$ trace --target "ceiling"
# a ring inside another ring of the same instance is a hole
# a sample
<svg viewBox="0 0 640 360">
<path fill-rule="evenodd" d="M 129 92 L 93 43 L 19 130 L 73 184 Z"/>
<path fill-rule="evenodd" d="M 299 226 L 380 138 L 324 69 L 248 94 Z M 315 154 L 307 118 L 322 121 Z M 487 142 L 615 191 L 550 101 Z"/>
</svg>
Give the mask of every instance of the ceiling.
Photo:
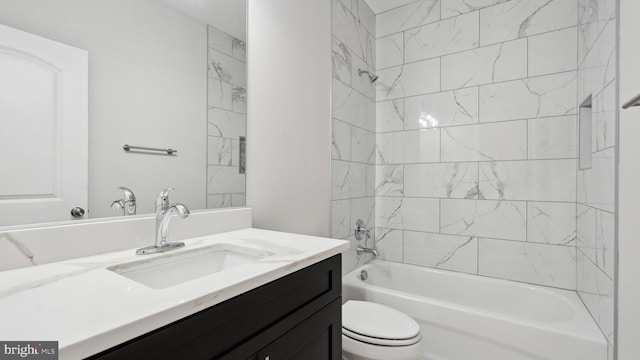
<svg viewBox="0 0 640 360">
<path fill-rule="evenodd" d="M 246 41 L 246 0 L 161 0 L 170 6 L 191 16 L 205 23 L 210 24 L 236 38 Z"/>
<path fill-rule="evenodd" d="M 364 0 L 369 6 L 374 13 L 377 14 L 399 7 L 416 1 L 418 0 Z"/>
</svg>

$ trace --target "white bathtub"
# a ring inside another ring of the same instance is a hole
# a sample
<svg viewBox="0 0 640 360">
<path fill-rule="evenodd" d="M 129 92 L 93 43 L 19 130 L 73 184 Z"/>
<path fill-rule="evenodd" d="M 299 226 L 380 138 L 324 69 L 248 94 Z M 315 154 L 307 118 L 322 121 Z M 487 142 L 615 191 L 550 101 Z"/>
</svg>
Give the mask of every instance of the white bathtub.
<svg viewBox="0 0 640 360">
<path fill-rule="evenodd" d="M 343 300 L 355 299 L 373 301 L 393 307 L 413 317 L 420 325 L 423 337 L 424 358 L 430 360 L 607 360 L 607 345 L 606 341 L 575 292 L 503 280 L 482 277 L 404 264 L 376 260 L 359 268 L 343 277 Z M 368 273 L 368 280 L 360 281 L 360 273 L 363 269 Z"/>
</svg>

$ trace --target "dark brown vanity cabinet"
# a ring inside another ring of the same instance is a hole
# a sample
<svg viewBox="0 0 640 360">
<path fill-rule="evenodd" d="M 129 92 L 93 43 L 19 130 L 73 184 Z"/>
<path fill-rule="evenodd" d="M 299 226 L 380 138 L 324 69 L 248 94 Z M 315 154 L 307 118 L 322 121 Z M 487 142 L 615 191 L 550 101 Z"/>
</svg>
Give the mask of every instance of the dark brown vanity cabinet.
<svg viewBox="0 0 640 360">
<path fill-rule="evenodd" d="M 280 360 L 290 359 L 311 360 L 341 360 L 341 255 L 332 257 L 175 322 L 93 356 L 89 359 L 111 360 L 116 359 L 175 359 Z"/>
</svg>

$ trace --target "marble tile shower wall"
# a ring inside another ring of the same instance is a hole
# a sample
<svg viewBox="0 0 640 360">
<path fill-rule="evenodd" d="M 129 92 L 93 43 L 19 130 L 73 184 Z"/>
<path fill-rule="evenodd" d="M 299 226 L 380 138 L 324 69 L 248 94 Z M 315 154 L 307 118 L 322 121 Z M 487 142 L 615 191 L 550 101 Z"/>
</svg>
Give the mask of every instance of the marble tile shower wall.
<svg viewBox="0 0 640 360">
<path fill-rule="evenodd" d="M 579 0 L 421 0 L 376 15 L 376 69 L 380 78 L 376 84 L 377 116 L 375 193 L 376 241 L 382 256 L 388 260 L 575 290 L 577 261 L 576 230 L 577 168 L 578 30 Z"/>
<path fill-rule="evenodd" d="M 373 246 L 373 238 L 365 243 L 358 243 L 353 236 L 353 229 L 357 220 L 362 219 L 370 228 L 374 227 L 375 216 L 374 193 L 375 159 L 374 153 L 376 116 L 375 95 L 374 86 L 365 75 L 359 76 L 358 69 L 374 72 L 375 66 L 375 15 L 363 0 L 333 0 L 332 9 L 332 60 L 333 64 L 332 99 L 332 237 L 351 240 L 352 248 L 343 255 L 343 273 L 349 272 L 369 258 L 356 256 L 355 249 L 356 245 Z"/>
<path fill-rule="evenodd" d="M 245 43 L 241 40 L 231 36 L 214 27 L 208 25 L 208 118 L 207 193 L 207 208 L 218 208 L 245 205 L 245 175 L 239 173 L 239 137 L 246 137 L 246 88 L 247 80 Z"/>
<path fill-rule="evenodd" d="M 579 295 L 607 338 L 610 350 L 614 341 L 614 257 L 615 243 L 614 220 L 615 212 L 616 114 L 617 101 L 616 96 L 616 0 L 580 0 L 578 10 L 578 102 L 582 103 L 587 97 L 592 96 L 592 169 L 578 171 L 577 187 L 577 290 Z"/>
</svg>

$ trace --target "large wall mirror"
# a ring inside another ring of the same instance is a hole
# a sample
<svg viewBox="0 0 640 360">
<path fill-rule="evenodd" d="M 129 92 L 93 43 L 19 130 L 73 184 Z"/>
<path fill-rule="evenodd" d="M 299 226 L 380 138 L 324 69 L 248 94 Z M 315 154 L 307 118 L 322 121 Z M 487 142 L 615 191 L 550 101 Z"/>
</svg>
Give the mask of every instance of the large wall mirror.
<svg viewBox="0 0 640 360">
<path fill-rule="evenodd" d="M 0 230 L 13 226 L 153 213 L 157 194 L 164 188 L 173 187 L 171 201 L 184 203 L 192 210 L 245 205 L 245 167 L 243 161 L 246 130 L 246 1 L 238 0 L 0 0 L 0 188 Z M 131 205 L 131 194 L 121 188 L 131 189 L 135 197 L 135 209 Z"/>
</svg>

